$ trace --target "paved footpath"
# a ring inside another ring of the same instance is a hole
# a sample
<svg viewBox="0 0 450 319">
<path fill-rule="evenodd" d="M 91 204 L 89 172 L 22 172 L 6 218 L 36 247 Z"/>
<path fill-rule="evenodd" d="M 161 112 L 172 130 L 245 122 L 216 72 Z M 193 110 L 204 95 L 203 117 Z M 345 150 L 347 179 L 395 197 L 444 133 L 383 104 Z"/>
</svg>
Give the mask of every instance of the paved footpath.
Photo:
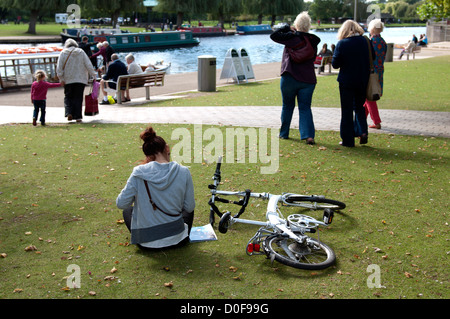
<svg viewBox="0 0 450 319">
<path fill-rule="evenodd" d="M 271 106 L 191 107 L 158 107 L 158 101 L 173 97 L 174 92 L 181 95 L 176 97 L 182 99 L 182 92 L 197 91 L 197 72 L 185 74 L 170 74 L 166 76 L 165 87 L 151 88 L 151 107 L 132 107 L 146 102 L 144 89 L 137 89 L 131 90 L 132 102 L 121 105 L 100 105 L 100 114 L 92 117 L 84 117 L 83 123 L 158 123 L 193 124 L 280 128 L 280 122 L 281 106 Z M 387 110 L 380 109 L 380 116 L 383 121 L 381 130 L 370 129 L 370 133 L 386 133 L 446 137 L 450 137 L 450 112 L 427 112 L 421 111 Z M 14 123 L 32 123 L 32 108 L 28 89 L 16 92 L 0 93 L 0 125 Z M 340 108 L 328 108 L 312 107 L 316 130 L 339 130 L 340 116 Z M 46 120 L 48 124 L 57 123 L 67 123 L 62 105 L 63 97 L 63 88 L 49 90 L 47 98 L 47 111 Z M 256 80 L 265 80 L 279 77 L 280 63 L 253 65 Z M 424 49 L 415 58 L 423 58 L 446 54 L 450 54 L 450 48 L 447 42 L 434 48 Z M 298 128 L 298 111 L 295 111 L 291 128 Z M 219 80 L 221 70 L 217 70 L 217 85 L 227 85 L 227 80 Z M 332 75 L 324 76 L 335 76 L 338 71 L 333 71 Z M 396 57 L 399 51 L 394 53 Z"/>
</svg>

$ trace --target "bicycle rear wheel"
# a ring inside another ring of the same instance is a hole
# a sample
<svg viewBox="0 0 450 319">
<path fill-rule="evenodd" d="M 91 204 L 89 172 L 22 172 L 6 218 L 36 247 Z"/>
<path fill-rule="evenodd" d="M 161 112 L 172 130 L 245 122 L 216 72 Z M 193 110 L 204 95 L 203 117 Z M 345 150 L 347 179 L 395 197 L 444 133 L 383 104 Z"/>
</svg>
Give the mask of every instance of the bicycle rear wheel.
<svg viewBox="0 0 450 319">
<path fill-rule="evenodd" d="M 322 196 L 318 196 L 314 195 L 310 196 L 294 195 L 290 195 L 284 200 L 289 204 L 296 205 L 314 210 L 318 210 L 319 209 L 323 210 L 329 208 L 329 209 L 338 210 L 346 208 L 346 204 L 342 202 L 326 198 Z"/>
<path fill-rule="evenodd" d="M 327 245 L 313 238 L 309 238 L 309 243 L 301 244 L 297 243 L 295 240 L 278 235 L 268 236 L 263 243 L 265 252 L 270 259 L 274 259 L 281 263 L 294 268 L 310 270 L 318 270 L 327 268 L 334 264 L 336 257 L 334 251 Z"/>
</svg>

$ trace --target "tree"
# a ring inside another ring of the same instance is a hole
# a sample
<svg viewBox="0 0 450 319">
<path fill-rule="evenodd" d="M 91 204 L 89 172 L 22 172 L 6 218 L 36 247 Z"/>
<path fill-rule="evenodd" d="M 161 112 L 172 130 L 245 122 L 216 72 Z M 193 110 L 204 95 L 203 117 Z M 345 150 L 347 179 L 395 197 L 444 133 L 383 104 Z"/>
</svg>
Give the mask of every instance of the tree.
<svg viewBox="0 0 450 319">
<path fill-rule="evenodd" d="M 172 12 L 177 14 L 177 26 L 180 27 L 183 22 L 183 17 L 186 12 L 193 13 L 205 13 L 210 12 L 212 8 L 217 8 L 217 1 L 199 0 L 160 0 L 156 10 L 163 12 Z"/>
<path fill-rule="evenodd" d="M 111 17 L 111 22 L 113 26 L 115 26 L 121 14 L 128 11 L 137 11 L 143 7 L 143 2 L 140 0 L 92 0 L 94 1 L 80 0 L 81 4 L 86 7 L 94 9 L 98 9 L 100 11 L 105 13 L 109 17 Z"/>
<path fill-rule="evenodd" d="M 419 6 L 418 7 L 416 12 L 423 20 L 435 18 L 438 19 L 450 18 L 450 0 L 426 0 L 425 3 Z"/>
<path fill-rule="evenodd" d="M 261 0 L 247 0 L 243 1 L 244 11 L 250 14 L 254 14 L 258 16 L 258 23 L 261 24 L 263 15 L 271 15 L 272 25 L 275 23 L 276 16 L 281 15 L 297 15 L 302 11 L 303 7 L 303 0 L 277 0 L 273 1 Z"/>
<path fill-rule="evenodd" d="M 240 13 L 242 10 L 242 1 L 240 0 L 216 0 L 214 5 L 211 0 L 211 4 L 212 4 L 210 13 L 214 16 L 217 16 L 219 23 L 222 27 L 224 27 L 225 17 L 229 17 L 236 14 Z"/>
<path fill-rule="evenodd" d="M 23 10 L 28 10 L 30 13 L 29 27 L 28 28 L 27 33 L 32 34 L 36 34 L 36 23 L 39 15 L 45 12 L 57 10 L 65 10 L 70 2 L 74 2 L 67 0 L 18 0 L 0 0 L 0 7 L 7 8 L 15 8 Z"/>
<path fill-rule="evenodd" d="M 342 13 L 345 8 L 344 1 L 340 0 L 316 0 L 311 4 L 310 9 L 311 16 L 312 16 L 317 20 L 329 20 L 332 18 L 336 18 L 344 16 L 344 17 L 348 15 Z"/>
</svg>

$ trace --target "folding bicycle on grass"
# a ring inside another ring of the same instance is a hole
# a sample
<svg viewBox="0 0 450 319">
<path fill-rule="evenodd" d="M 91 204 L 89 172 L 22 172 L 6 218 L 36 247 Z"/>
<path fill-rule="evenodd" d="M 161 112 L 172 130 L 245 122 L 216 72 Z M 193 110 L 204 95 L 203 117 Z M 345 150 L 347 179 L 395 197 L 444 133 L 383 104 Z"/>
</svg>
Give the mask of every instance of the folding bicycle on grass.
<svg viewBox="0 0 450 319">
<path fill-rule="evenodd" d="M 271 261 L 275 260 L 281 263 L 295 268 L 311 270 L 325 269 L 333 264 L 336 258 L 334 251 L 327 245 L 319 240 L 308 236 L 307 233 L 315 233 L 319 226 L 327 227 L 332 222 L 334 211 L 344 209 L 346 205 L 341 202 L 329 199 L 319 195 L 305 195 L 286 193 L 279 195 L 267 193 L 254 193 L 249 190 L 241 191 L 228 191 L 218 190 L 221 179 L 221 157 L 219 157 L 213 178 L 214 183 L 208 186 L 211 192 L 210 207 L 210 223 L 214 224 L 216 213 L 220 218 L 218 228 L 221 233 L 226 233 L 229 227 L 236 223 L 240 223 L 261 226 L 247 244 L 246 251 L 247 255 L 266 255 Z M 247 207 L 250 198 L 256 198 L 268 201 L 265 222 L 239 218 Z M 323 210 L 323 221 L 316 220 L 312 217 L 301 214 L 291 214 L 286 219 L 282 216 L 279 206 L 279 202 L 282 206 L 292 206 L 315 210 Z M 229 210 L 222 214 L 216 206 L 216 202 L 234 204 L 242 207 L 234 217 Z M 227 200 L 219 196 L 234 196 L 241 197 L 239 201 Z"/>
</svg>

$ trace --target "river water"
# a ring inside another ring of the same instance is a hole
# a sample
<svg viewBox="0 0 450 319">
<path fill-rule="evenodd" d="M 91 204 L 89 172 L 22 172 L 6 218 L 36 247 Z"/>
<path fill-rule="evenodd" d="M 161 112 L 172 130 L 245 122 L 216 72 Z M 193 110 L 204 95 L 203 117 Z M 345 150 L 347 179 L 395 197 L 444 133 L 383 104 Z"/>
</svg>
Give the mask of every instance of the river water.
<svg viewBox="0 0 450 319">
<path fill-rule="evenodd" d="M 227 51 L 231 48 L 239 49 L 245 48 L 250 58 L 252 64 L 261 64 L 275 62 L 279 62 L 282 56 L 283 46 L 272 41 L 267 33 L 266 35 L 247 35 L 243 36 L 237 35 L 220 37 L 200 38 L 200 43 L 197 47 L 189 48 L 159 50 L 148 52 L 133 52 L 138 63 L 143 64 L 161 60 L 172 63 L 170 73 L 176 73 L 195 72 L 198 68 L 198 56 L 205 55 L 211 55 L 216 57 L 217 64 L 217 68 L 222 68 Z M 385 28 L 382 36 L 387 43 L 401 44 L 406 42 L 411 39 L 413 34 L 417 36 L 426 33 L 426 27 L 396 27 L 394 28 Z M 325 43 L 329 46 L 337 43 L 337 30 L 333 31 L 310 31 L 319 37 L 321 41 L 319 48 Z"/>
<path fill-rule="evenodd" d="M 217 65 L 218 70 L 222 68 L 228 49 L 233 48 L 238 49 L 242 48 L 246 49 L 252 64 L 261 64 L 275 62 L 279 62 L 282 56 L 283 46 L 274 42 L 270 38 L 266 33 L 265 35 L 247 35 L 243 36 L 237 35 L 218 37 L 210 37 L 200 38 L 200 43 L 197 47 L 186 48 L 157 50 L 146 52 L 132 52 L 135 56 L 137 63 L 143 65 L 160 61 L 167 63 L 171 63 L 170 73 L 173 74 L 179 73 L 194 72 L 198 70 L 198 56 L 209 55 L 216 57 Z M 420 34 L 426 33 L 426 27 L 394 27 L 385 29 L 382 36 L 387 43 L 403 44 L 410 40 L 414 33 L 418 38 Z M 334 31 L 310 31 L 315 34 L 321 39 L 320 49 L 325 42 L 329 45 L 337 43 L 337 29 Z M 122 60 L 129 53 L 119 53 Z"/>
</svg>

